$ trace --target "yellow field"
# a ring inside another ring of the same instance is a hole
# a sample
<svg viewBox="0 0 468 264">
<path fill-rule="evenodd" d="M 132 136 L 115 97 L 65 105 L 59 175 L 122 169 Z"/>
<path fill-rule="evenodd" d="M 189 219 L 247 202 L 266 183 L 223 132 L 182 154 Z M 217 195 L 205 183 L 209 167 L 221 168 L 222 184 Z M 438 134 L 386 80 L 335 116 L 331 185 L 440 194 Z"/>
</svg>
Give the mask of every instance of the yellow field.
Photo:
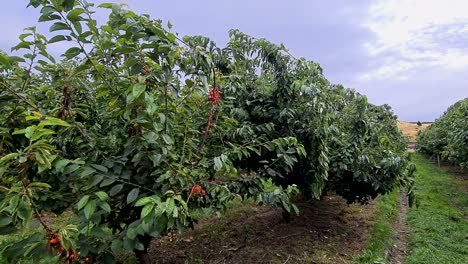
<svg viewBox="0 0 468 264">
<path fill-rule="evenodd" d="M 431 124 L 425 124 L 425 123 L 420 126 L 419 126 L 415 123 L 411 123 L 402 121 L 398 121 L 397 124 L 398 128 L 402 131 L 402 133 L 408 136 L 408 137 L 411 141 L 415 141 L 417 137 L 418 132 L 423 130 L 427 128 Z"/>
</svg>

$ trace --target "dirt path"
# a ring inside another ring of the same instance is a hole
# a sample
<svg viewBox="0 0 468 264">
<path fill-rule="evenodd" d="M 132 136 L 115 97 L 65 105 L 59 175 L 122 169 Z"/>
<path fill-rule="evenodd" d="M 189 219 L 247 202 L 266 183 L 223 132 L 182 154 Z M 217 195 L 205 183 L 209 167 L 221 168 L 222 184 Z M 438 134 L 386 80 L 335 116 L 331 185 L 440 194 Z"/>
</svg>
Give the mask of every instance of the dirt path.
<svg viewBox="0 0 468 264">
<path fill-rule="evenodd" d="M 154 242 L 150 250 L 157 263 L 284 263 L 351 264 L 353 256 L 363 250 L 369 229 L 369 221 L 373 216 L 374 208 L 372 204 L 364 206 L 354 205 L 348 206 L 342 198 L 335 196 L 326 196 L 320 201 L 298 203 L 301 215 L 293 218 L 290 223 L 285 223 L 282 219 L 280 211 L 265 207 L 242 207 L 232 210 L 221 218 L 208 219 L 199 224 L 197 228 L 182 235 L 162 239 Z"/>
<path fill-rule="evenodd" d="M 405 192 L 401 190 L 400 195 L 400 200 L 399 213 L 396 222 L 393 227 L 395 231 L 395 235 L 394 239 L 393 246 L 388 253 L 389 263 L 394 264 L 400 264 L 404 263 L 404 259 L 407 255 L 408 251 L 407 250 L 407 244 L 406 244 L 409 228 L 406 222 L 406 217 L 408 209 L 408 198 Z"/>
</svg>

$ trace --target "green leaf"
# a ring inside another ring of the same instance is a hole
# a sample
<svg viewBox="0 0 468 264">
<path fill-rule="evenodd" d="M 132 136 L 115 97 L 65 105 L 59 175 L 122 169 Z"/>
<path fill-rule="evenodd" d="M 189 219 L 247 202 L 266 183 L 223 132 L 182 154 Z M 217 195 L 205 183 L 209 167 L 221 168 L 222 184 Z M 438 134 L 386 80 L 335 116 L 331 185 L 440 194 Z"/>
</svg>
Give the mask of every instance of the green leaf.
<svg viewBox="0 0 468 264">
<path fill-rule="evenodd" d="M 135 250 L 134 249 L 135 244 L 135 240 L 129 239 L 128 237 L 124 237 L 123 240 L 123 245 L 124 249 L 131 251 Z"/>
<path fill-rule="evenodd" d="M 112 7 L 116 4 L 112 3 L 103 3 L 97 6 L 100 8 L 105 8 L 109 9 L 114 8 Z"/>
<path fill-rule="evenodd" d="M 150 214 L 154 208 L 154 205 L 152 204 L 148 204 L 144 206 L 141 213 L 141 218 L 144 218 Z"/>
<path fill-rule="evenodd" d="M 80 177 L 83 178 L 88 176 L 96 172 L 96 170 L 92 168 L 88 167 L 85 167 L 81 173 L 80 172 Z"/>
<path fill-rule="evenodd" d="M 32 208 L 27 204 L 23 203 L 22 202 L 18 208 L 17 214 L 19 218 L 20 218 L 24 221 L 28 223 L 31 220 L 32 216 Z"/>
<path fill-rule="evenodd" d="M 146 89 L 146 85 L 138 83 L 134 85 L 132 90 L 132 94 L 134 98 L 138 98 Z"/>
<path fill-rule="evenodd" d="M 75 47 L 73 47 L 69 49 L 65 52 L 64 56 L 68 59 L 71 59 L 77 56 L 81 53 L 81 48 Z"/>
<path fill-rule="evenodd" d="M 9 226 L 1 227 L 0 228 L 0 235 L 7 235 L 16 233 L 20 230 L 16 228 L 16 227 L 8 225 Z"/>
<path fill-rule="evenodd" d="M 162 137 L 166 144 L 171 145 L 174 143 L 174 142 L 170 136 L 166 134 L 163 134 Z"/>
<path fill-rule="evenodd" d="M 19 154 L 17 153 L 12 153 L 8 154 L 4 156 L 0 159 L 0 166 L 4 165 L 7 162 L 19 156 Z"/>
<path fill-rule="evenodd" d="M 52 188 L 49 184 L 40 182 L 32 182 L 34 183 L 30 183 L 28 186 L 28 187 L 33 188 L 37 187 L 42 188 L 48 189 Z"/>
<path fill-rule="evenodd" d="M 31 34 L 33 33 L 23 33 L 25 34 L 21 34 L 19 37 L 20 40 L 23 41 L 28 37 L 33 35 Z"/>
<path fill-rule="evenodd" d="M 123 245 L 122 241 L 118 239 L 114 239 L 111 244 L 111 249 L 114 254 L 116 254 L 120 252 L 123 246 Z"/>
<path fill-rule="evenodd" d="M 220 171 L 222 169 L 223 165 L 222 161 L 221 161 L 220 157 L 215 157 L 214 160 L 214 168 L 216 171 Z"/>
<path fill-rule="evenodd" d="M 78 34 L 81 35 L 82 33 L 82 27 L 81 22 L 77 21 L 72 23 L 74 24 L 73 25 Z"/>
<path fill-rule="evenodd" d="M 90 164 L 90 166 L 96 169 L 101 172 L 106 173 L 108 172 L 108 169 L 104 166 L 97 164 Z"/>
<path fill-rule="evenodd" d="M 137 241 L 135 244 L 134 248 L 137 250 L 142 251 L 146 250 L 145 249 L 143 243 Z"/>
<path fill-rule="evenodd" d="M 110 213 L 111 212 L 111 208 L 109 204 L 107 203 L 100 203 L 99 206 L 100 207 L 107 213 Z"/>
<path fill-rule="evenodd" d="M 22 42 L 21 42 L 12 48 L 11 50 L 14 51 L 22 49 L 29 49 L 32 44 L 31 42 L 24 41 Z"/>
<path fill-rule="evenodd" d="M 90 197 L 89 195 L 84 195 L 86 196 L 83 196 L 80 200 L 77 205 L 77 209 L 80 210 L 85 206 L 86 206 L 88 202 Z"/>
<path fill-rule="evenodd" d="M 35 126 L 30 126 L 25 129 L 25 134 L 26 138 L 30 139 L 33 135 L 37 127 Z"/>
<path fill-rule="evenodd" d="M 66 40 L 65 36 L 62 35 L 58 35 L 53 37 L 47 42 L 50 44 Z"/>
<path fill-rule="evenodd" d="M 61 17 L 60 16 L 55 14 L 50 14 L 52 15 L 41 15 L 38 20 L 38 22 L 42 22 L 56 20 L 61 20 Z"/>
<path fill-rule="evenodd" d="M 73 22 L 79 21 L 83 19 L 78 15 L 81 15 L 84 11 L 84 9 L 80 8 L 75 8 L 67 14 L 67 19 Z"/>
<path fill-rule="evenodd" d="M 19 201 L 19 196 L 16 195 L 14 196 L 9 200 L 8 211 L 11 213 L 13 213 L 16 209 L 18 205 Z"/>
<path fill-rule="evenodd" d="M 127 232 L 126 236 L 130 239 L 134 240 L 137 237 L 138 233 L 136 228 L 129 228 L 127 231 Z"/>
<path fill-rule="evenodd" d="M 16 135 L 25 134 L 26 132 L 26 130 L 24 129 L 20 129 L 22 130 L 17 130 L 12 133 L 12 135 Z"/>
<path fill-rule="evenodd" d="M 109 194 L 112 196 L 116 195 L 118 193 L 123 189 L 123 185 L 122 184 L 118 184 L 118 185 L 113 186 L 110 191 Z"/>
<path fill-rule="evenodd" d="M 134 188 L 127 196 L 127 204 L 129 204 L 136 200 L 138 198 L 139 192 L 139 188 Z"/>
<path fill-rule="evenodd" d="M 46 117 L 46 119 L 40 122 L 38 126 L 40 128 L 47 126 L 62 126 L 67 127 L 71 126 L 70 124 L 65 121 L 62 120 L 58 118 L 50 117 Z"/>
<path fill-rule="evenodd" d="M 104 201 L 108 200 L 109 197 L 108 194 L 102 191 L 98 191 L 100 192 L 96 192 L 95 195 L 99 197 L 98 198 L 102 201 Z"/>
<path fill-rule="evenodd" d="M 9 56 L 10 63 L 11 62 L 25 62 L 25 59 L 22 58 L 17 56 Z"/>
<path fill-rule="evenodd" d="M 100 174 L 96 174 L 90 177 L 89 178 L 89 185 L 92 186 L 96 186 L 103 180 L 104 176 Z"/>
<path fill-rule="evenodd" d="M 73 165 L 68 166 L 64 169 L 63 174 L 70 174 L 76 171 L 80 168 L 80 166 L 76 164 L 71 164 Z"/>
<path fill-rule="evenodd" d="M 62 30 L 70 30 L 70 27 L 66 24 L 62 22 L 58 22 L 54 23 L 49 29 L 49 32 L 52 32 Z"/>
<path fill-rule="evenodd" d="M 100 185 L 100 187 L 104 187 L 112 184 L 117 180 L 113 178 L 108 178 L 103 181 L 102 182 Z"/>
<path fill-rule="evenodd" d="M 66 12 L 72 10 L 75 5 L 75 0 L 63 0 L 62 4 L 61 5 Z"/>
<path fill-rule="evenodd" d="M 32 141 L 35 141 L 43 137 L 44 136 L 55 134 L 55 131 L 48 129 L 43 129 L 39 128 L 37 129 L 36 129 L 29 139 Z"/>
<path fill-rule="evenodd" d="M 135 99 L 135 96 L 134 98 L 133 93 L 129 93 L 126 98 L 126 104 L 128 105 L 132 103 Z M 124 116 L 124 118 L 128 118 L 126 117 Z"/>
<path fill-rule="evenodd" d="M 136 207 L 142 206 L 155 201 L 156 200 L 152 197 L 142 197 L 144 198 L 140 198 L 135 204 Z"/>
<path fill-rule="evenodd" d="M 176 208 L 175 203 L 173 198 L 168 198 L 166 201 L 167 206 L 165 210 L 168 215 L 172 214 L 175 208 Z"/>
<path fill-rule="evenodd" d="M 158 113 L 158 115 L 162 124 L 164 124 L 166 122 L 166 118 L 165 114 L 161 113 Z"/>
<path fill-rule="evenodd" d="M 299 215 L 299 211 L 298 207 L 294 204 L 291 204 L 292 212 L 297 215 Z"/>
<path fill-rule="evenodd" d="M 11 217 L 6 216 L 4 215 L 0 215 L 0 227 L 3 227 L 9 225 L 12 221 Z"/>
<path fill-rule="evenodd" d="M 63 172 L 65 168 L 71 161 L 67 159 L 62 159 L 55 162 L 54 166 L 56 170 L 56 172 L 58 172 L 63 173 Z"/>
<path fill-rule="evenodd" d="M 26 116 L 25 120 L 26 118 L 26 121 L 36 120 L 39 120 L 41 118 L 37 116 Z"/>
<path fill-rule="evenodd" d="M 8 56 L 1 53 L 0 54 L 0 65 L 5 65 L 8 69 L 11 65 L 10 61 L 8 57 Z"/>
<path fill-rule="evenodd" d="M 94 200 L 90 200 L 86 205 L 84 209 L 84 213 L 87 220 L 89 220 L 96 210 L 96 201 Z"/>
<path fill-rule="evenodd" d="M 56 9 L 54 7 L 50 6 L 46 6 L 42 8 L 40 12 L 43 15 L 48 16 L 54 13 L 55 11 L 56 13 Z"/>
</svg>

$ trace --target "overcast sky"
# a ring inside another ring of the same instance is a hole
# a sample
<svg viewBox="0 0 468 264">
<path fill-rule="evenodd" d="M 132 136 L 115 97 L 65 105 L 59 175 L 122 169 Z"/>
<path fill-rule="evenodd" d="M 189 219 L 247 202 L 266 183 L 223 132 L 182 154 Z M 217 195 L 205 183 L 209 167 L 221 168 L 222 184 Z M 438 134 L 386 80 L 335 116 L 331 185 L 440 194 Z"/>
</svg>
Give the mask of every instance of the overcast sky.
<svg viewBox="0 0 468 264">
<path fill-rule="evenodd" d="M 338 0 L 291 0 L 287 1 L 267 0 L 126 0 L 120 1 L 89 1 L 94 3 L 111 2 L 126 2 L 130 8 L 138 13 L 145 13 L 173 24 L 173 30 L 183 35 L 204 35 L 223 45 L 227 42 L 229 29 L 236 28 L 255 37 L 264 37 L 275 43 L 284 43 L 295 57 L 304 57 L 319 63 L 324 70 L 325 76 L 332 82 L 352 88 L 368 96 L 371 103 L 378 104 L 389 103 L 402 121 L 430 121 L 440 116 L 446 108 L 455 102 L 468 96 L 468 0 L 388 0 L 360 1 Z M 3 0 L 0 16 L 2 31 L 0 39 L 0 49 L 7 51 L 18 42 L 17 37 L 25 27 L 37 25 L 38 10 L 25 8 L 29 0 Z M 99 21 L 104 21 L 106 14 L 102 12 L 97 14 Z M 41 33 L 47 33 L 47 27 L 40 26 Z"/>
</svg>

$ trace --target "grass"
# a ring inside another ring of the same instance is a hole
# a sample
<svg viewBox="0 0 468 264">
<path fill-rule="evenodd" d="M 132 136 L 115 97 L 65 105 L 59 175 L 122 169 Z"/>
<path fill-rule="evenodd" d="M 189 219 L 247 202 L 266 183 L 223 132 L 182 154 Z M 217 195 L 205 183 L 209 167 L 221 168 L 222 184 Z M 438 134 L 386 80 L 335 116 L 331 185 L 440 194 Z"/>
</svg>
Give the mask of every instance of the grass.
<svg viewBox="0 0 468 264">
<path fill-rule="evenodd" d="M 430 264 L 432 263 L 437 264 L 441 263 L 448 264 L 468 263 L 468 221 L 467 217 L 468 199 L 467 191 L 468 189 L 468 182 L 465 180 L 458 179 L 444 168 L 439 168 L 420 155 L 415 155 L 414 158 L 417 168 L 417 172 L 415 173 L 417 196 L 419 203 L 419 208 L 412 208 L 408 211 L 407 220 L 411 230 L 408 242 L 410 254 L 406 259 L 405 264 L 412 264 L 421 263 Z"/>
<path fill-rule="evenodd" d="M 370 263 L 385 263 L 386 258 L 385 253 L 392 243 L 393 231 L 393 223 L 395 222 L 398 212 L 398 199 L 399 197 L 398 190 L 394 190 L 394 191 L 378 198 L 376 202 L 376 209 L 375 218 L 373 221 L 370 233 L 370 237 L 367 243 L 365 250 L 355 258 L 355 263 L 369 264 Z"/>
</svg>

